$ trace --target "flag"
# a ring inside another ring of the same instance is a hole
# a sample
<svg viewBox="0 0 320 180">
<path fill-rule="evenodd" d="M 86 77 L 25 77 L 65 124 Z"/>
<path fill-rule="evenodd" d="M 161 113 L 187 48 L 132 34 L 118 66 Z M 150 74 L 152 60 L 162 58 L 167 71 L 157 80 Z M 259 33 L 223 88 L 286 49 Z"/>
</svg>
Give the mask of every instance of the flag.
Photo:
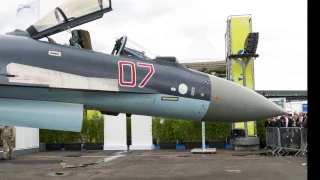
<svg viewBox="0 0 320 180">
<path fill-rule="evenodd" d="M 26 17 L 24 16 L 29 15 L 33 16 L 38 17 L 39 9 L 39 0 L 37 0 L 24 4 L 19 4 L 17 10 L 17 17 Z"/>
</svg>

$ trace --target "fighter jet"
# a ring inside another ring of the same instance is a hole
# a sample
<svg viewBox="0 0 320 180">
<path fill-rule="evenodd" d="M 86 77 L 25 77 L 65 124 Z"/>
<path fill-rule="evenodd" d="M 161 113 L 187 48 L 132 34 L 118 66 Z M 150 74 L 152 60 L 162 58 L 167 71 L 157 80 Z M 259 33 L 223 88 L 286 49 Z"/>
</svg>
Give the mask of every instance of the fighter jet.
<svg viewBox="0 0 320 180">
<path fill-rule="evenodd" d="M 117 115 L 124 112 L 128 117 L 132 114 L 197 121 L 214 122 L 240 122 L 264 119 L 284 114 L 284 110 L 266 98 L 247 88 L 222 78 L 190 69 L 179 63 L 176 57 L 161 56 L 151 57 L 148 52 L 135 49 L 127 35 L 116 40 L 114 48 L 110 54 L 97 52 L 92 48 L 89 31 L 81 29 L 70 29 L 80 25 L 102 18 L 104 14 L 112 11 L 111 0 L 67 0 L 25 30 L 15 30 L 0 36 L 0 124 L 45 129 L 73 131 L 77 132 L 81 131 L 84 110 L 97 110 L 106 115 Z M 70 44 L 57 44 L 50 36 L 64 31 L 71 31 Z M 44 42 L 45 37 L 49 40 Z"/>
</svg>

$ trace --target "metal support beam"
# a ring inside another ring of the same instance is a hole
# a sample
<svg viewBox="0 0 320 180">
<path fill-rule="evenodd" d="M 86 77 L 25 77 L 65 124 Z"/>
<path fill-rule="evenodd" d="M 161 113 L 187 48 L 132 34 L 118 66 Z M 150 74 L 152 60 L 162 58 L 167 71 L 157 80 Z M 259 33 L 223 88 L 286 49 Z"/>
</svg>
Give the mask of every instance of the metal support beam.
<svg viewBox="0 0 320 180">
<path fill-rule="evenodd" d="M 202 149 L 205 150 L 206 149 L 205 140 L 205 122 L 202 122 Z"/>
<path fill-rule="evenodd" d="M 240 60 L 236 58 L 232 58 L 232 60 L 233 60 L 242 67 L 243 82 L 243 86 L 246 87 L 246 68 L 251 59 L 251 57 L 246 57 L 244 58 L 242 59 L 244 60 Z M 244 123 L 245 137 L 248 137 L 248 128 L 247 121 L 245 122 Z"/>
<path fill-rule="evenodd" d="M 216 148 L 206 148 L 205 139 L 205 122 L 201 122 L 202 124 L 202 148 L 195 148 L 190 151 L 193 153 L 208 153 L 212 154 L 216 152 Z"/>
</svg>

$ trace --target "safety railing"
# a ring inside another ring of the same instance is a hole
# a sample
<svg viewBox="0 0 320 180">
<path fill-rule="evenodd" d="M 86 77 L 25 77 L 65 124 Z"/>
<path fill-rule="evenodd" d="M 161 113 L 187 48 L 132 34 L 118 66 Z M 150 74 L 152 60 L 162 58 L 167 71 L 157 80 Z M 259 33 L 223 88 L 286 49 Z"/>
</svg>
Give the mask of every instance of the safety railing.
<svg viewBox="0 0 320 180">
<path fill-rule="evenodd" d="M 271 147 L 272 151 L 271 152 L 272 155 L 276 155 L 281 156 L 287 155 L 291 152 L 293 152 L 296 156 L 305 155 L 307 152 L 307 129 L 305 129 L 297 127 L 290 127 L 286 128 L 284 127 L 280 128 L 274 127 L 269 127 L 267 128 L 266 129 L 266 142 L 267 146 L 265 148 Z"/>
<path fill-rule="evenodd" d="M 307 141 L 308 143 L 307 139 L 307 135 L 308 129 L 301 128 L 301 150 L 299 154 L 297 155 L 303 155 L 301 156 L 307 155 L 305 154 L 309 151 L 308 150 L 307 144 L 308 145 Z"/>
<path fill-rule="evenodd" d="M 281 148 L 280 143 L 281 143 L 280 140 L 280 133 L 279 128 L 269 127 L 267 128 L 266 129 L 266 145 L 265 149 L 269 147 L 273 148 L 272 149 L 271 154 L 273 155 L 277 155 L 278 150 Z"/>
</svg>

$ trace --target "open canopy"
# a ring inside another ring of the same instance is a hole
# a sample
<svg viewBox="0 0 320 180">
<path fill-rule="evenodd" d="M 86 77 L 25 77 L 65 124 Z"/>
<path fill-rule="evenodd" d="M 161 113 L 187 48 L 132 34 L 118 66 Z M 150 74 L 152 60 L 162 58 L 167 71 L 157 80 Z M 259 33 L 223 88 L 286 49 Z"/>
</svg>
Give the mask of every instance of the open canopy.
<svg viewBox="0 0 320 180">
<path fill-rule="evenodd" d="M 103 14 L 112 10 L 111 4 L 111 0 L 67 0 L 65 2 L 50 12 L 48 14 L 32 25 L 27 29 L 28 32 L 32 38 L 39 39 L 50 35 L 55 34 L 67 29 L 72 28 L 77 26 L 94 20 L 103 17 Z"/>
<path fill-rule="evenodd" d="M 157 57 L 152 53 L 138 44 L 133 41 L 126 36 L 123 36 L 117 40 L 114 48 L 111 53 L 111 54 L 115 55 L 122 56 L 132 57 L 145 59 L 150 60 L 151 60 Z"/>
<path fill-rule="evenodd" d="M 114 47 L 111 53 L 113 55 L 121 56 L 126 57 L 142 59 L 148 60 L 159 61 L 170 63 L 177 63 L 177 61 L 176 57 L 168 56 L 156 56 L 145 48 L 144 48 L 130 39 L 125 36 L 120 37 L 122 38 L 117 39 Z"/>
</svg>

